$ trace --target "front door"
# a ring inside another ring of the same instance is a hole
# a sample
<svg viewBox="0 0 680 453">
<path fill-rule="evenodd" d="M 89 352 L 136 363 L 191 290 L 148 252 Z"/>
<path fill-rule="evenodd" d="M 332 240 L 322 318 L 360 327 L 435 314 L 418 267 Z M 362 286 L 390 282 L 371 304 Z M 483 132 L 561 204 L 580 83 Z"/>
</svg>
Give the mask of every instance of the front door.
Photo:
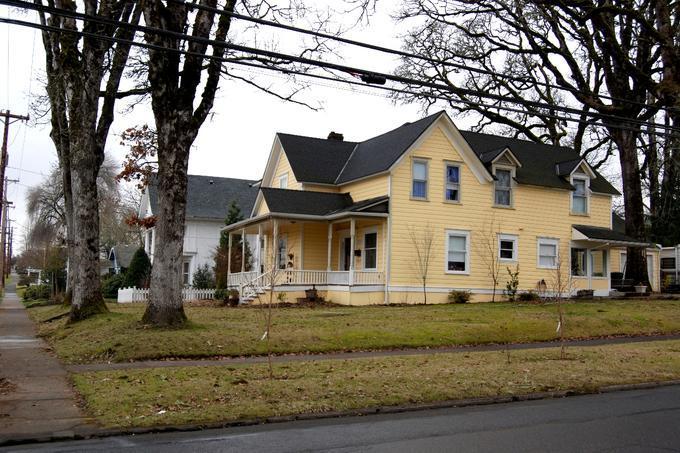
<svg viewBox="0 0 680 453">
<path fill-rule="evenodd" d="M 351 237 L 346 237 L 342 239 L 342 259 L 341 263 L 342 265 L 342 270 L 346 271 L 350 271 L 351 254 L 352 256 L 351 249 Z"/>
</svg>

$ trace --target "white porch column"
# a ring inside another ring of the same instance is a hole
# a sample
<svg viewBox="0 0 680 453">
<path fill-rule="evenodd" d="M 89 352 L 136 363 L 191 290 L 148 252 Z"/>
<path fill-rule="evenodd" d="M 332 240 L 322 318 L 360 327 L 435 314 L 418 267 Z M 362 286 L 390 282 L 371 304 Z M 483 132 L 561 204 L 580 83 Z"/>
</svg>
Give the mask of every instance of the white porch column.
<svg viewBox="0 0 680 453">
<path fill-rule="evenodd" d="M 353 285 L 354 279 L 355 258 L 354 254 L 355 246 L 355 237 L 356 223 L 354 217 L 350 221 L 350 259 L 349 282 L 349 286 Z"/>
<path fill-rule="evenodd" d="M 333 227 L 333 223 L 329 223 L 328 226 L 327 247 L 327 272 L 331 272 L 331 267 L 332 247 Z"/>
<path fill-rule="evenodd" d="M 231 261 L 232 241 L 232 235 L 230 231 L 228 234 L 228 257 L 227 278 L 227 286 L 230 286 L 230 280 L 229 282 L 231 270 Z"/>
<path fill-rule="evenodd" d="M 278 238 L 279 226 L 278 221 L 276 218 L 273 222 L 273 241 L 272 245 L 273 259 L 272 264 L 273 262 L 273 270 L 279 270 L 279 265 L 278 261 L 279 257 L 278 250 Z"/>
<path fill-rule="evenodd" d="M 257 268 L 256 270 L 258 276 L 259 274 L 263 268 L 262 265 L 262 248 L 261 250 L 262 242 L 262 224 L 258 224 L 257 243 L 257 248 L 256 246 L 257 254 L 257 262 L 256 264 Z"/>
<path fill-rule="evenodd" d="M 241 272 L 244 273 L 245 271 L 245 260 L 246 238 L 245 229 L 242 229 L 241 232 L 242 251 L 242 255 Z"/>
</svg>

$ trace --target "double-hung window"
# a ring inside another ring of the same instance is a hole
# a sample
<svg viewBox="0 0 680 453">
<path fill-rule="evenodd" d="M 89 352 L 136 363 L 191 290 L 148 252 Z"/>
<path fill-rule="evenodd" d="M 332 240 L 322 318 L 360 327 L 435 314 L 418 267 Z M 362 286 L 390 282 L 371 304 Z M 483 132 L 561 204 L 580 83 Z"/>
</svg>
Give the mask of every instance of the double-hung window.
<svg viewBox="0 0 680 453">
<path fill-rule="evenodd" d="M 186 286 L 190 285 L 190 261 L 185 261 L 183 262 L 182 271 L 182 282 L 184 286 Z"/>
<path fill-rule="evenodd" d="M 446 271 L 449 273 L 469 273 L 469 232 L 453 230 L 449 230 L 447 233 L 447 256 Z"/>
<path fill-rule="evenodd" d="M 503 169 L 497 169 L 495 172 L 496 181 L 495 182 L 495 205 L 500 206 L 511 206 L 512 200 L 512 174 L 511 170 Z"/>
<path fill-rule="evenodd" d="M 501 261 L 508 262 L 517 261 L 517 236 L 513 235 L 503 234 L 498 235 L 499 250 L 499 254 L 498 256 Z"/>
<path fill-rule="evenodd" d="M 538 238 L 538 268 L 544 268 L 553 269 L 557 268 L 559 249 L 559 242 L 557 239 L 543 238 Z"/>
<path fill-rule="evenodd" d="M 377 232 L 371 232 L 364 234 L 364 255 L 363 266 L 364 270 L 377 270 Z"/>
<path fill-rule="evenodd" d="M 572 212 L 576 214 L 587 214 L 588 210 L 587 180 L 583 179 L 578 179 L 574 178 L 572 185 L 576 188 L 572 193 Z"/>
<path fill-rule="evenodd" d="M 412 191 L 411 195 L 413 198 L 426 200 L 428 196 L 428 161 L 415 159 L 412 162 Z"/>
<path fill-rule="evenodd" d="M 446 164 L 445 187 L 445 200 L 447 201 L 460 202 L 460 166 L 452 164 Z"/>
<path fill-rule="evenodd" d="M 287 236 L 283 235 L 278 238 L 277 254 L 277 258 L 278 262 L 277 265 L 278 269 L 286 269 L 287 267 L 288 260 Z"/>
<path fill-rule="evenodd" d="M 288 173 L 285 173 L 280 176 L 279 177 L 279 188 L 284 189 L 286 189 L 288 185 Z"/>
</svg>

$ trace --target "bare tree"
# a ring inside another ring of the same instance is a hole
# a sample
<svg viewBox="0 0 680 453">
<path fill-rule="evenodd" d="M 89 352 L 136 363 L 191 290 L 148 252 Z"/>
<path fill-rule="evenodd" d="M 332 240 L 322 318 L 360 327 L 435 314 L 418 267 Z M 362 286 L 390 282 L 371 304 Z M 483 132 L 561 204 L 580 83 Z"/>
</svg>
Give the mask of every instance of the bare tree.
<svg viewBox="0 0 680 453">
<path fill-rule="evenodd" d="M 462 112 L 473 112 L 480 118 L 479 129 L 498 123 L 507 127 L 505 132 L 541 142 L 570 144 L 585 154 L 612 141 L 618 154 L 622 175 L 626 230 L 629 236 L 642 240 L 646 237 L 640 170 L 637 147 L 643 123 L 653 117 L 661 107 L 677 113 L 679 101 L 680 58 L 678 9 L 669 7 L 668 2 L 649 0 L 600 2 L 472 0 L 438 3 L 425 0 L 408 0 L 399 16 L 402 20 L 418 18 L 420 23 L 406 38 L 405 47 L 431 60 L 406 59 L 398 73 L 447 84 L 444 95 L 452 98 L 451 107 Z M 635 280 L 647 281 L 644 249 L 631 247 L 628 251 L 628 269 Z M 569 134 L 556 109 L 565 106 L 574 106 L 569 116 L 584 122 Z M 423 95 L 405 98 L 432 104 L 432 90 L 412 87 Z M 604 134 L 598 133 L 586 143 L 586 139 L 593 131 L 592 125 L 599 125 Z M 518 113 L 508 114 L 507 107 L 519 109 Z M 487 94 L 503 96 L 506 100 L 497 97 L 489 101 Z M 603 158 L 607 158 L 613 149 L 606 148 Z M 674 117 L 673 125 L 680 126 Z"/>
<path fill-rule="evenodd" d="M 148 82 L 157 138 L 157 161 L 158 209 L 155 227 L 157 236 L 149 300 L 143 319 L 145 323 L 160 326 L 182 326 L 186 320 L 181 297 L 181 270 L 187 187 L 187 171 L 190 149 L 201 127 L 212 110 L 220 79 L 223 73 L 237 79 L 223 64 L 223 59 L 227 57 L 236 61 L 256 61 L 267 65 L 290 66 L 291 62 L 227 51 L 229 44 L 236 36 L 229 36 L 232 25 L 232 16 L 238 3 L 246 15 L 288 20 L 307 12 L 299 3 L 291 2 L 289 6 L 274 5 L 266 1 L 226 0 L 223 5 L 214 0 L 204 0 L 197 4 L 174 1 L 165 3 L 159 0 L 143 2 L 144 19 L 147 25 L 171 34 L 146 33 L 145 38 L 149 44 L 171 50 L 160 51 L 155 48 L 148 50 Z M 303 54 L 321 51 L 325 46 L 318 41 L 312 48 L 303 50 Z M 242 77 L 242 81 L 275 95 L 274 91 Z M 177 39 L 175 34 L 191 30 L 191 38 Z M 299 90 L 293 90 L 293 94 L 279 97 L 295 103 L 294 95 Z"/>
<path fill-rule="evenodd" d="M 495 215 L 492 215 L 490 219 L 484 223 L 479 233 L 475 235 L 477 239 L 475 242 L 477 251 L 488 272 L 489 277 L 491 278 L 493 287 L 492 292 L 492 302 L 495 302 L 496 291 L 499 283 L 501 265 L 499 251 L 501 228 L 500 222 L 495 222 Z"/>
<path fill-rule="evenodd" d="M 56 148 L 63 180 L 65 212 L 72 290 L 65 298 L 71 302 L 70 321 L 77 321 L 107 310 L 101 294 L 98 259 L 99 249 L 99 222 L 97 176 L 104 159 L 104 150 L 108 134 L 114 115 L 114 106 L 131 45 L 122 41 L 115 42 L 111 39 L 130 40 L 134 35 L 134 29 L 102 24 L 97 19 L 137 24 L 141 14 L 136 2 L 130 1 L 115 2 L 110 0 L 95 1 L 85 0 L 84 9 L 90 18 L 84 19 L 80 29 L 75 18 L 58 14 L 49 14 L 41 10 L 39 14 L 41 24 L 57 29 L 45 29 L 42 33 L 46 59 L 47 91 L 51 115 L 51 136 Z M 77 11 L 77 4 L 72 0 L 47 1 L 47 6 Z M 82 29 L 99 36 L 80 36 Z M 43 6 L 43 0 L 36 0 L 36 5 Z"/>
<path fill-rule="evenodd" d="M 422 285 L 424 304 L 427 304 L 427 282 L 433 249 L 434 237 L 434 229 L 428 222 L 422 228 L 411 225 L 408 226 L 409 237 L 416 253 L 416 260 L 414 264 L 417 275 Z"/>
<path fill-rule="evenodd" d="M 548 283 L 550 289 L 551 297 L 556 303 L 558 314 L 558 321 L 556 330 L 559 336 L 560 342 L 560 355 L 561 359 L 566 358 L 566 345 L 564 339 L 565 318 L 564 307 L 564 299 L 571 296 L 573 289 L 573 280 L 571 277 L 571 271 L 569 266 L 563 266 L 562 254 L 559 252 L 556 258 L 555 265 L 551 272 L 550 279 Z"/>
</svg>

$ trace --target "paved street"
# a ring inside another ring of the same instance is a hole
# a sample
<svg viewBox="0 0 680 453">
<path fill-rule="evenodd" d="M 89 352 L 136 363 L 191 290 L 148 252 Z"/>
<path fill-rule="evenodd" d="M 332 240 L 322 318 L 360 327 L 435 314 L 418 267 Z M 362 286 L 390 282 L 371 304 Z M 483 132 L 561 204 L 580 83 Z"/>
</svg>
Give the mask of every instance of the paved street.
<svg viewBox="0 0 680 453">
<path fill-rule="evenodd" d="M 423 452 L 427 451 L 488 452 L 656 452 L 680 451 L 680 385 L 653 389 L 488 406 L 436 410 L 389 415 L 288 423 L 197 432 L 117 437 L 86 441 L 16 447 L 6 451 L 94 451 L 177 452 L 183 451 L 225 452 L 261 451 L 276 452 L 320 451 Z"/>
</svg>

